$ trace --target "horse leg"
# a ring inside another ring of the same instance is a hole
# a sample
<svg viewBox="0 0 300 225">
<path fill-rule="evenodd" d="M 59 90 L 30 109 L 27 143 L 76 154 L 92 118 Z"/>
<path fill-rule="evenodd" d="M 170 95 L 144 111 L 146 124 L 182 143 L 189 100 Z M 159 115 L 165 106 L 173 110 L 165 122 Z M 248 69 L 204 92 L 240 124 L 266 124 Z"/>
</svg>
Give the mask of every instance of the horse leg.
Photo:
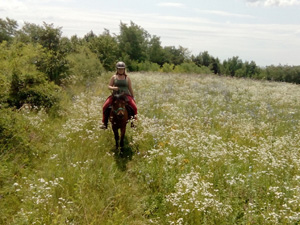
<svg viewBox="0 0 300 225">
<path fill-rule="evenodd" d="M 116 128 L 113 129 L 115 139 L 116 147 L 117 150 L 119 146 L 119 136 L 118 129 Z"/>
<path fill-rule="evenodd" d="M 124 140 L 126 129 L 126 124 L 125 126 L 121 128 L 121 134 L 120 145 L 122 149 L 124 146 Z"/>
</svg>

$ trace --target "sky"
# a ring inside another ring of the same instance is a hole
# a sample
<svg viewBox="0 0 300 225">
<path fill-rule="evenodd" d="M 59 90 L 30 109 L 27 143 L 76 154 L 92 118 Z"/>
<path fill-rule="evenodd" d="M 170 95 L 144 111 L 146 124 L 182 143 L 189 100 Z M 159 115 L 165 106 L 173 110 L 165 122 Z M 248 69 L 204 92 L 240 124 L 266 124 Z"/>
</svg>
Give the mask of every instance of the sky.
<svg viewBox="0 0 300 225">
<path fill-rule="evenodd" d="M 106 28 L 113 34 L 119 35 L 121 22 L 130 25 L 131 21 L 145 30 L 151 35 L 160 37 L 161 45 L 187 48 L 195 56 L 202 52 L 207 51 L 211 55 L 218 58 L 222 61 L 237 55 L 242 61 L 254 61 L 258 66 L 280 65 L 300 65 L 300 0 L 182 0 L 63 0 L 0 0 L 0 19 L 10 18 L 17 21 L 20 29 L 26 22 L 41 25 L 45 22 L 56 27 L 62 27 L 63 36 L 70 37 L 74 35 L 81 37 L 91 31 L 98 35 L 103 33 Z"/>
</svg>

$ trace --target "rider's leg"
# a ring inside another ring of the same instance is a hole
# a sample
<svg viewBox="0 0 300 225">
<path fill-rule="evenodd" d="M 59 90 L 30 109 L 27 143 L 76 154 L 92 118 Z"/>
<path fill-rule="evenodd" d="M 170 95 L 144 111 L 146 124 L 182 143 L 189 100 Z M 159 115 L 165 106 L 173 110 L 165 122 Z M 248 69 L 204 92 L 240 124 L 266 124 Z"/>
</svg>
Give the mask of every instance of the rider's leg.
<svg viewBox="0 0 300 225">
<path fill-rule="evenodd" d="M 102 124 L 100 128 L 103 129 L 107 129 L 109 116 L 109 111 L 110 113 L 109 106 L 111 105 L 112 101 L 112 96 L 111 96 L 109 97 L 108 97 L 103 106 L 103 113 Z"/>
</svg>

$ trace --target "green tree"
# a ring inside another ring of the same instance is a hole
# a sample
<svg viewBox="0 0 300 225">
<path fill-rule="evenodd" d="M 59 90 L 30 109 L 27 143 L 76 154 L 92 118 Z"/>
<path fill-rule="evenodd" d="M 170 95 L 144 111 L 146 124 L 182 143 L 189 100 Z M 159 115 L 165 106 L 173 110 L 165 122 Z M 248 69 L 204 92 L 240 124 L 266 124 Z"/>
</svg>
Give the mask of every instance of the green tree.
<svg viewBox="0 0 300 225">
<path fill-rule="evenodd" d="M 149 61 L 155 63 L 159 64 L 161 67 L 164 63 L 164 58 L 163 49 L 161 45 L 160 37 L 158 37 L 154 35 L 151 39 L 149 43 L 149 47 L 148 52 Z"/>
<path fill-rule="evenodd" d="M 243 63 L 241 59 L 240 60 L 238 56 L 234 56 L 236 57 L 229 58 L 228 60 L 224 60 L 223 65 L 223 70 L 222 72 L 227 75 L 234 76 L 235 76 L 236 72 L 237 71 L 243 67 Z"/>
<path fill-rule="evenodd" d="M 149 40 L 149 33 L 139 26 L 135 24 L 131 21 L 130 26 L 128 26 L 124 23 L 120 22 L 120 34 L 118 37 L 119 44 L 120 50 L 122 54 L 122 58 L 129 58 L 130 60 L 134 60 L 139 62 L 144 61 L 147 59 L 147 52 Z"/>
<path fill-rule="evenodd" d="M 167 46 L 163 48 L 164 63 L 174 64 L 175 65 L 179 65 L 186 61 L 190 59 L 190 53 L 188 49 L 181 46 L 178 47 L 180 48 L 177 48 L 173 46 Z"/>
<path fill-rule="evenodd" d="M 0 18 L 0 43 L 4 41 L 8 41 L 12 40 L 12 39 L 16 33 L 17 32 L 17 28 L 18 26 L 16 21 L 12 19 L 6 18 L 6 20 L 4 20 Z"/>
<path fill-rule="evenodd" d="M 29 104 L 33 107 L 51 109 L 59 100 L 59 87 L 56 85 L 48 81 L 47 75 L 39 71 L 38 70 L 36 64 L 39 59 L 43 57 L 44 50 L 40 44 L 26 44 L 19 42 L 13 42 L 10 44 L 3 42 L 0 46 L 0 85 L 4 87 L 0 93 L 1 100 L 1 105 L 7 103 L 12 107 L 20 108 L 24 104 Z"/>
<path fill-rule="evenodd" d="M 211 71 L 215 74 L 220 74 L 221 72 L 221 64 L 219 59 L 217 58 L 211 57 L 211 61 L 209 67 Z"/>
<path fill-rule="evenodd" d="M 15 73 L 13 74 L 10 89 L 8 102 L 12 107 L 21 108 L 24 104 L 28 104 L 32 107 L 49 109 L 59 102 L 59 94 L 60 88 L 52 82 L 48 82 L 45 75 L 40 72 L 34 73 L 27 73 L 29 74 Z"/>
<path fill-rule="evenodd" d="M 23 27 L 18 33 L 18 40 L 19 40 L 25 43 L 31 43 L 40 44 L 44 49 L 44 53 L 40 59 L 36 63 L 38 69 L 42 72 L 46 74 L 50 80 L 55 82 L 56 84 L 60 84 L 61 80 L 67 76 L 68 68 L 68 63 L 66 59 L 66 52 L 62 51 L 61 44 L 61 33 L 62 35 L 61 27 L 55 28 L 53 24 L 43 23 L 43 26 L 36 25 L 34 24 L 26 23 Z"/>
<path fill-rule="evenodd" d="M 75 76 L 75 80 L 78 81 L 82 82 L 86 80 L 88 80 L 88 81 L 92 78 L 94 78 L 101 75 L 104 71 L 104 69 L 99 60 L 96 54 L 91 51 L 87 46 L 82 46 L 78 47 L 77 51 L 68 55 L 68 59 L 70 67 L 70 71 L 71 75 Z"/>
<path fill-rule="evenodd" d="M 105 30 L 102 34 L 97 37 L 95 37 L 90 41 L 89 45 L 91 50 L 96 53 L 101 63 L 106 70 L 110 71 L 115 69 L 115 64 L 119 57 L 120 59 L 120 54 L 119 45 L 116 37 L 111 36 L 109 30 L 105 29 Z"/>
</svg>

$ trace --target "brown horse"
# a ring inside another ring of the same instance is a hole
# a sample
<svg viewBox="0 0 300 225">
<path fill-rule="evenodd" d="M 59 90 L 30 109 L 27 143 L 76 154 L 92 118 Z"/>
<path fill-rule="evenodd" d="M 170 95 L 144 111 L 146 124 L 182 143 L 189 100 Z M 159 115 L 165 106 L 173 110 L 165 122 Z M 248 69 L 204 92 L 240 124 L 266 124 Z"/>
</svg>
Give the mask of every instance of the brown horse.
<svg viewBox="0 0 300 225">
<path fill-rule="evenodd" d="M 124 139 L 126 130 L 126 126 L 129 118 L 129 113 L 127 109 L 127 98 L 125 94 L 115 94 L 114 96 L 113 94 L 112 108 L 110 114 L 110 120 L 114 134 L 115 138 L 116 146 L 117 150 L 119 146 L 119 128 L 121 132 L 120 143 L 120 147 L 123 148 L 124 146 Z"/>
</svg>

